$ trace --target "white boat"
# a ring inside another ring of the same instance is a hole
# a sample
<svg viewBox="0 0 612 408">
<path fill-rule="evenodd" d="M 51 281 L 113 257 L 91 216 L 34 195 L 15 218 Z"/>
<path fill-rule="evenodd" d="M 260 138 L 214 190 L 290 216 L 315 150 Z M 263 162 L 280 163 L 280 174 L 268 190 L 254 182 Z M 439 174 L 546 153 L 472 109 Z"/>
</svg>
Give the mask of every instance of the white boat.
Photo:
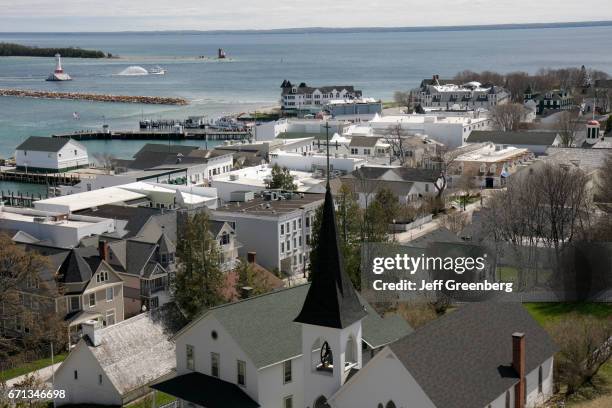
<svg viewBox="0 0 612 408">
<path fill-rule="evenodd" d="M 167 71 L 166 69 L 159 66 L 157 66 L 147 71 L 152 75 L 165 75 Z"/>
<path fill-rule="evenodd" d="M 60 53 L 55 55 L 56 61 L 56 67 L 54 72 L 50 74 L 48 78 L 45 80 L 50 81 L 69 81 L 73 79 L 66 73 L 64 71 L 61 65 L 61 57 Z"/>
</svg>

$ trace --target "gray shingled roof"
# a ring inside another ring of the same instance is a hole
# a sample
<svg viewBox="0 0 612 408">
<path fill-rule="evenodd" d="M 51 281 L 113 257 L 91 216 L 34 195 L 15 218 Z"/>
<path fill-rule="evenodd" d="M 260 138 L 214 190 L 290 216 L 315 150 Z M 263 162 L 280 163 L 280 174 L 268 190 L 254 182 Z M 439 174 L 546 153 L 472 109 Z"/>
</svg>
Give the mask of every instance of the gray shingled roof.
<svg viewBox="0 0 612 408">
<path fill-rule="evenodd" d="M 364 136 L 353 136 L 350 142 L 349 147 L 367 147 L 371 148 L 375 146 L 379 139 L 378 137 Z"/>
<path fill-rule="evenodd" d="M 527 145 L 550 146 L 553 144 L 558 134 L 557 132 L 536 132 L 516 131 L 512 132 L 496 131 L 473 131 L 467 139 L 467 143 L 472 143 L 491 142 L 496 144 L 519 145 Z"/>
<path fill-rule="evenodd" d="M 224 305 L 208 310 L 203 316 L 212 315 L 218 320 L 249 357 L 258 369 L 302 354 L 301 343 L 301 324 L 292 322 L 300 311 L 304 302 L 310 283 L 265 294 L 241 301 Z M 366 309 L 367 315 L 362 321 L 363 335 L 363 340 L 375 348 L 389 343 L 413 331 L 405 321 L 398 319 L 383 319 L 375 311 L 363 298 L 359 297 Z"/>
<path fill-rule="evenodd" d="M 525 333 L 526 347 L 526 373 L 531 372 L 554 354 L 558 350 L 545 330 L 533 319 L 520 303 L 510 302 L 479 302 L 466 305 L 455 311 L 426 325 L 413 333 L 390 345 L 390 347 L 432 401 L 436 407 L 450 408 L 483 407 L 490 403 L 519 381 L 517 374 L 511 366 L 512 358 L 512 333 L 517 332 Z"/>
<path fill-rule="evenodd" d="M 163 324 L 151 318 L 150 313 L 144 313 L 100 330 L 101 344 L 97 347 L 88 342 L 88 347 L 116 389 L 123 395 L 131 391 L 171 373 L 176 368 L 175 345 L 169 339 L 171 333 L 167 332 Z"/>
<path fill-rule="evenodd" d="M 40 151 L 49 152 L 57 152 L 67 144 L 71 139 L 67 138 L 59 138 L 47 137 L 35 136 L 31 136 L 20 144 L 16 149 L 17 150 Z"/>
</svg>

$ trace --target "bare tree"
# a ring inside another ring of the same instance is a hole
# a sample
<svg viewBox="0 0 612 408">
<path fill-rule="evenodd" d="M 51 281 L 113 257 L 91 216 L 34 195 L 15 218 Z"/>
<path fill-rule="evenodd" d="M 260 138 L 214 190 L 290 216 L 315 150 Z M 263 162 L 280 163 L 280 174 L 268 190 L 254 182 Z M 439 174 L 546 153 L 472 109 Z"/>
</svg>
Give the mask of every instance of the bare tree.
<svg viewBox="0 0 612 408">
<path fill-rule="evenodd" d="M 525 72 L 513 72 L 507 74 L 505 80 L 505 88 L 511 93 L 513 102 L 522 103 L 524 99 L 524 94 L 527 89 L 531 84 L 531 80 L 529 74 Z"/>
<path fill-rule="evenodd" d="M 591 381 L 600 369 L 612 356 L 612 325 L 610 321 L 589 316 L 572 315 L 571 317 L 561 320 L 549 327 L 550 332 L 560 350 L 555 359 L 555 379 L 558 384 L 559 388 L 565 387 L 565 394 L 570 395 L 574 393 L 583 385 Z"/>
<path fill-rule="evenodd" d="M 436 150 L 436 157 L 432 160 L 440 171 L 440 176 L 434 185 L 437 192 L 436 198 L 441 198 L 447 187 L 449 174 L 450 171 L 457 158 L 464 152 L 459 149 L 451 150 L 447 148 L 441 148 Z"/>
<path fill-rule="evenodd" d="M 388 128 L 384 136 L 384 140 L 391 146 L 391 150 L 390 154 L 394 157 L 398 159 L 400 165 L 405 166 L 407 162 L 408 155 L 407 153 L 408 149 L 404 142 L 404 140 L 402 137 L 402 129 L 399 123 L 397 125 L 393 125 Z"/>
<path fill-rule="evenodd" d="M 394 93 L 394 101 L 401 106 L 403 106 L 407 107 L 409 113 L 413 112 L 414 106 L 414 98 L 413 91 L 397 91 L 395 92 Z"/>
<path fill-rule="evenodd" d="M 114 164 L 116 157 L 112 154 L 104 152 L 105 153 L 95 153 L 92 155 L 97 165 L 105 170 L 109 174 L 114 168 Z"/>
<path fill-rule="evenodd" d="M 468 216 L 469 215 L 465 212 L 456 211 L 451 213 L 444 216 L 441 221 L 442 226 L 446 228 L 456 234 L 460 233 L 469 223 Z"/>
<path fill-rule="evenodd" d="M 575 140 L 575 135 L 581 125 L 580 121 L 578 119 L 578 110 L 572 110 L 570 111 L 564 111 L 559 113 L 556 120 L 555 127 L 558 132 L 561 139 L 561 145 L 564 147 L 571 147 Z"/>
<path fill-rule="evenodd" d="M 519 127 L 520 123 L 525 120 L 526 110 L 522 104 L 516 103 L 512 103 L 510 104 L 497 105 L 490 111 L 490 117 L 495 128 L 502 131 L 516 131 Z"/>
<path fill-rule="evenodd" d="M 581 238 L 586 231 L 590 230 L 590 215 L 592 206 L 587 189 L 588 176 L 578 168 L 560 166 L 559 164 L 542 163 L 540 167 L 521 171 L 513 176 L 508 183 L 506 190 L 493 195 L 488 203 L 489 216 L 486 229 L 495 239 L 509 243 L 520 263 L 518 287 L 524 287 L 528 283 L 533 283 L 533 277 L 537 283 L 537 260 L 538 248 L 544 247 L 553 249 L 555 269 L 560 270 L 565 251 L 577 238 Z M 535 276 L 527 276 L 527 272 L 534 272 Z"/>
</svg>

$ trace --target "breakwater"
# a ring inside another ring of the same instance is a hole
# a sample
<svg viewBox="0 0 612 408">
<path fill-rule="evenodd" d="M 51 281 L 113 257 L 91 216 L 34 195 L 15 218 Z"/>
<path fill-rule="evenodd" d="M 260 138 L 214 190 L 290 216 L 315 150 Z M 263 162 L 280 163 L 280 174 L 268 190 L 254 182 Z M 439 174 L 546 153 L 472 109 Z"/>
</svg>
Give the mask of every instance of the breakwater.
<svg viewBox="0 0 612 408">
<path fill-rule="evenodd" d="M 185 98 L 153 96 L 136 96 L 124 95 L 102 94 L 71 92 L 62 92 L 44 91 L 20 89 L 0 89 L 0 96 L 7 96 L 33 98 L 52 99 L 63 99 L 84 100 L 102 102 L 125 103 L 153 104 L 160 105 L 187 105 L 188 101 Z"/>
</svg>

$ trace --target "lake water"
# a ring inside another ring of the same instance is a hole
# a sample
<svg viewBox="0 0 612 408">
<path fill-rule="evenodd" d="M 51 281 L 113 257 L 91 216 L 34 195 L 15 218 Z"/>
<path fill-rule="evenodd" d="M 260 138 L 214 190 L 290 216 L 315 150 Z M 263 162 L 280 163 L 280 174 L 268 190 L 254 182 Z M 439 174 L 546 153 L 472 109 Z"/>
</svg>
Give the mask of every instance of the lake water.
<svg viewBox="0 0 612 408">
<path fill-rule="evenodd" d="M 28 136 L 99 128 L 106 122 L 113 129 L 134 129 L 141 118 L 184 118 L 189 115 L 217 116 L 226 113 L 251 111 L 257 108 L 277 104 L 283 79 L 315 85 L 351 84 L 363 90 L 366 96 L 391 100 L 394 91 L 411 89 L 435 73 L 447 78 L 464 69 L 506 72 L 520 70 L 533 72 L 542 67 L 585 66 L 612 72 L 612 27 L 587 27 L 583 28 L 547 28 L 510 30 L 434 32 L 324 33 L 268 34 L 153 33 L 92 34 L 0 34 L 0 41 L 42 46 L 76 46 L 110 52 L 122 58 L 116 59 L 64 59 L 64 68 L 75 80 L 61 83 L 43 81 L 54 68 L 53 58 L 0 57 L 0 87 L 134 95 L 180 96 L 192 102 L 188 106 L 176 107 L 59 100 L 43 100 L 0 97 L 0 156 L 12 156 L 16 145 Z M 90 152 L 104 151 L 123 157 L 130 157 L 144 142 L 86 142 Z M 132 64 L 148 68 L 160 65 L 169 71 L 163 76 L 128 77 L 115 75 Z M 225 49 L 229 58 L 222 62 L 213 58 L 220 47 Z M 73 120 L 73 112 L 79 112 L 80 120 Z"/>
</svg>

